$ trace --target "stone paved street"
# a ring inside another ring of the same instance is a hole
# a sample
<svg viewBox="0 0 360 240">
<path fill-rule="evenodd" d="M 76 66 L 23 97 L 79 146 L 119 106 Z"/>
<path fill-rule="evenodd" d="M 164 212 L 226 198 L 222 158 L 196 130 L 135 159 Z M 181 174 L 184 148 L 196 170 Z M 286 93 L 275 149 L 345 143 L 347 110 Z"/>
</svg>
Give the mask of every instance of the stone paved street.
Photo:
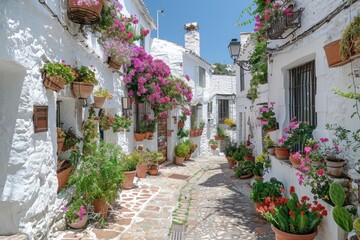
<svg viewBox="0 0 360 240">
<path fill-rule="evenodd" d="M 122 191 L 120 196 L 109 216 L 109 223 L 105 229 L 98 229 L 91 225 L 85 230 L 78 231 L 70 230 L 56 233 L 55 239 L 71 240 L 76 239 L 98 239 L 151 240 L 170 239 L 173 233 L 173 229 L 178 229 L 179 225 L 187 226 L 185 232 L 185 238 L 190 240 L 201 239 L 274 239 L 273 234 L 268 223 L 255 213 L 253 205 L 248 197 L 250 190 L 250 180 L 242 180 L 232 177 L 232 170 L 228 169 L 225 157 L 205 156 L 185 162 L 185 166 L 170 165 L 162 167 L 160 176 L 148 176 L 144 179 L 140 179 L 136 182 L 137 187 L 130 190 Z M 182 177 L 185 179 L 177 179 Z"/>
</svg>

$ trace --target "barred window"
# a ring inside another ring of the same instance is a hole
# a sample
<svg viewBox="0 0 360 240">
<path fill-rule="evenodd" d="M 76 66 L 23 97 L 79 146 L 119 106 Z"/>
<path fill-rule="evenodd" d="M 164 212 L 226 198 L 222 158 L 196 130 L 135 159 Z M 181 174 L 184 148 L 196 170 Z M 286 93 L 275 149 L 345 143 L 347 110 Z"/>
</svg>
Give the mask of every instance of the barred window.
<svg viewBox="0 0 360 240">
<path fill-rule="evenodd" d="M 302 121 L 307 121 L 310 125 L 317 126 L 317 116 L 315 110 L 316 81 L 315 66 L 315 61 L 312 61 L 305 64 L 289 70 L 290 75 L 289 90 L 289 102 L 290 118 L 297 117 L 297 120 Z"/>
<path fill-rule="evenodd" d="M 243 69 L 241 67 L 240 70 L 240 92 L 244 90 L 245 90 L 245 73 Z"/>
<path fill-rule="evenodd" d="M 206 87 L 205 71 L 205 69 L 201 67 L 199 67 L 199 86 L 202 87 Z"/>
<path fill-rule="evenodd" d="M 228 118 L 229 118 L 229 100 L 226 100 L 218 99 L 218 123 L 224 123 L 224 120 Z"/>
</svg>

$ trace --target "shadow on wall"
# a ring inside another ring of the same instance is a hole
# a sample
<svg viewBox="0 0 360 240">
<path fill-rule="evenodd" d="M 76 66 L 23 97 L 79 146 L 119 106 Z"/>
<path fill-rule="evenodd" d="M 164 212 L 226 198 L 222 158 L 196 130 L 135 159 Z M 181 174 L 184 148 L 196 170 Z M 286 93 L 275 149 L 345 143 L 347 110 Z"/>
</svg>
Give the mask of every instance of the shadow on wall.
<svg viewBox="0 0 360 240">
<path fill-rule="evenodd" d="M 0 229 L 0 233 L 9 234 L 18 232 L 19 219 L 16 219 L 17 215 L 13 213 L 18 212 L 18 203 L 14 202 L 6 202 L 4 191 L 4 188 L 7 181 L 14 173 L 12 172 L 11 165 L 17 164 L 15 159 L 15 162 L 10 164 L 10 152 L 15 149 L 12 149 L 16 123 L 18 116 L 18 110 L 23 82 L 26 73 L 25 69 L 18 64 L 0 59 L 0 134 L 1 138 L 0 151 L 0 200 L 1 218 L 4 218 L 8 221 L 2 222 Z"/>
</svg>

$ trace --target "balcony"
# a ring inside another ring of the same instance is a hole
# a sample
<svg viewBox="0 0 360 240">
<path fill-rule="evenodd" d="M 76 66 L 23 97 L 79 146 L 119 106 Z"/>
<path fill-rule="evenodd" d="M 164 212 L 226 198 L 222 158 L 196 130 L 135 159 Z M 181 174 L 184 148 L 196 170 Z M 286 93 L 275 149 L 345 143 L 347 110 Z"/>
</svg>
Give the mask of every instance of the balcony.
<svg viewBox="0 0 360 240">
<path fill-rule="evenodd" d="M 269 39 L 273 40 L 280 39 L 284 39 L 294 33 L 297 29 L 301 27 L 301 16 L 303 9 L 303 8 L 300 9 L 290 14 L 283 14 L 273 19 L 273 20 L 270 25 L 267 29 L 267 34 L 269 38 Z M 286 32 L 286 36 L 283 36 L 285 32 Z M 290 30 L 292 31 L 287 31 Z"/>
</svg>

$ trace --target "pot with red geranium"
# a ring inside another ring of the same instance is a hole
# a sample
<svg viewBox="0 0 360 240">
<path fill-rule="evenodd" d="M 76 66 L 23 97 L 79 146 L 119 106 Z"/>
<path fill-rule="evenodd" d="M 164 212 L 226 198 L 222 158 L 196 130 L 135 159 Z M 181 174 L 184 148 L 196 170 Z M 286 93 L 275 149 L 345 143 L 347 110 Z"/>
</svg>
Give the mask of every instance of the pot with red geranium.
<svg viewBox="0 0 360 240">
<path fill-rule="evenodd" d="M 256 179 L 252 186 L 252 189 L 250 193 L 250 199 L 255 205 L 256 210 L 259 206 L 260 206 L 264 204 L 264 202 L 268 197 L 273 198 L 279 197 L 282 195 L 282 191 L 284 187 L 283 183 L 277 180 L 276 178 L 272 177 L 269 181 L 265 181 L 262 179 Z"/>
<path fill-rule="evenodd" d="M 269 132 L 274 131 L 278 129 L 277 122 L 275 116 L 275 112 L 273 111 L 275 102 L 270 102 L 270 106 L 264 106 L 259 109 L 260 115 L 258 118 L 260 120 L 260 124 L 262 127 L 264 131 Z"/>
<path fill-rule="evenodd" d="M 99 83 L 95 77 L 95 70 L 91 70 L 90 68 L 85 66 L 80 66 L 82 67 L 75 67 L 73 68 L 76 73 L 76 79 L 73 81 L 72 86 L 73 93 L 75 97 L 80 99 L 84 99 L 88 98 L 91 94 L 93 90 L 95 85 L 99 85 L 97 84 Z"/>
<path fill-rule="evenodd" d="M 244 179 L 252 177 L 253 173 L 254 166 L 254 162 L 250 161 L 240 161 L 237 166 L 234 170 L 236 176 L 242 179 Z"/>
<path fill-rule="evenodd" d="M 317 235 L 317 228 L 323 219 L 327 214 L 326 208 L 316 201 L 312 203 L 309 202 L 309 197 L 304 196 L 299 199 L 295 192 L 295 188 L 291 185 L 290 190 L 290 197 L 276 197 L 274 198 L 268 197 L 262 206 L 258 207 L 257 211 L 268 221 L 272 224 L 272 229 L 275 233 L 276 239 L 287 240 L 313 240 Z"/>
<path fill-rule="evenodd" d="M 209 144 L 212 150 L 216 150 L 218 146 L 218 142 L 216 140 L 212 139 L 210 139 Z"/>
</svg>

